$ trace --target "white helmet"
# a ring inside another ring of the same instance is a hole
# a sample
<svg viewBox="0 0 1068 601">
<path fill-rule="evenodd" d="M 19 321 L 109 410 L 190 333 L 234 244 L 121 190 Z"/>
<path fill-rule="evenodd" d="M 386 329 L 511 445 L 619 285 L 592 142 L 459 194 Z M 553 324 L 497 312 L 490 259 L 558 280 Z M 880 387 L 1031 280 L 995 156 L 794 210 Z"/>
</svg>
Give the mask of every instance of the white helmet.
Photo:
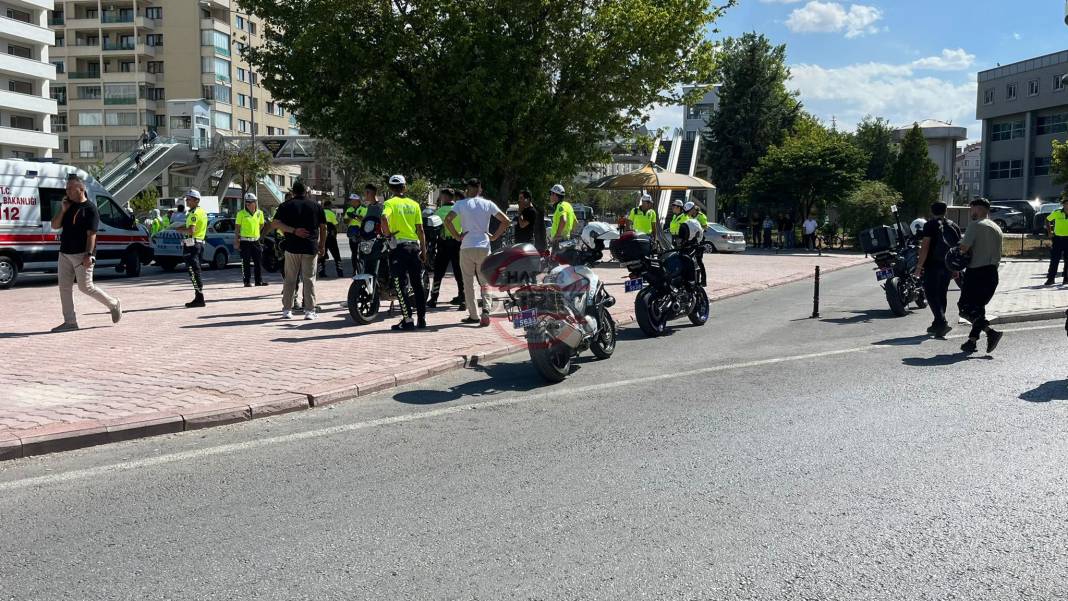
<svg viewBox="0 0 1068 601">
<path fill-rule="evenodd" d="M 924 218 L 918 218 L 911 223 L 910 228 L 914 236 L 919 236 L 927 222 Z"/>
<path fill-rule="evenodd" d="M 678 237 L 682 243 L 691 244 L 699 243 L 703 240 L 704 234 L 699 222 L 691 219 L 680 225 Z"/>
</svg>

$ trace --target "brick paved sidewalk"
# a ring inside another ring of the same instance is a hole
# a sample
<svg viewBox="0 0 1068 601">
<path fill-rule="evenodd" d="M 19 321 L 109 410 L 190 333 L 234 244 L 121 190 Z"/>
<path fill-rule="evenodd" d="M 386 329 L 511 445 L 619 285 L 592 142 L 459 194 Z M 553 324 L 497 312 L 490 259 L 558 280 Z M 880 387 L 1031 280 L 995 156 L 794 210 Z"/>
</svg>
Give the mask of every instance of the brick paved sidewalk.
<svg viewBox="0 0 1068 601">
<path fill-rule="evenodd" d="M 989 314 L 995 315 L 1002 319 L 1023 315 L 1049 313 L 1063 313 L 1068 307 L 1068 286 L 1061 285 L 1061 277 L 1057 278 L 1057 286 L 1044 287 L 1049 263 L 1045 260 L 1012 260 L 1003 262 L 999 270 L 999 286 L 996 294 L 987 309 Z"/>
<path fill-rule="evenodd" d="M 367 326 L 355 326 L 339 303 L 345 299 L 349 280 L 321 280 L 317 296 L 323 310 L 318 321 L 280 320 L 280 280 L 274 275 L 268 288 L 243 288 L 239 270 L 205 271 L 207 308 L 189 310 L 182 305 L 192 297 L 186 276 L 149 267 L 140 279 L 106 279 L 97 283 L 122 300 L 125 314 L 120 324 L 113 326 L 106 311 L 76 291 L 81 331 L 57 334 L 47 332 L 62 320 L 55 284 L 39 284 L 0 292 L 6 310 L 0 313 L 0 351 L 7 376 L 0 390 L 0 459 L 232 422 L 347 399 L 464 366 L 479 358 L 498 356 L 519 349 L 507 327 L 479 328 L 458 323 L 465 314 L 453 308 L 430 311 L 427 330 L 401 334 L 388 331 L 396 315 Z M 815 264 L 828 271 L 867 262 L 862 255 L 797 256 L 748 254 L 706 256 L 712 299 L 741 294 L 812 276 Z M 599 269 L 613 295 L 624 297 L 621 268 Z M 632 318 L 632 303 L 620 302 L 612 310 L 623 322 Z M 456 292 L 448 279 L 441 297 L 449 300 Z"/>
</svg>

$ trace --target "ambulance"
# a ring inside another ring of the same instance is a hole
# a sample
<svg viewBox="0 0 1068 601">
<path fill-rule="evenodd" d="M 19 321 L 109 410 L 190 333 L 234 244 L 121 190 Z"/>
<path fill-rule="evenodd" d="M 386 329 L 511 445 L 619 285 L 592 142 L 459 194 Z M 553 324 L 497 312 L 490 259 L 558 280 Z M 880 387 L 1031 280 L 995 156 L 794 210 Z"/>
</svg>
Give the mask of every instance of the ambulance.
<svg viewBox="0 0 1068 601">
<path fill-rule="evenodd" d="M 86 172 L 70 165 L 12 160 L 0 160 L 0 290 L 12 287 L 22 272 L 56 273 L 60 245 L 59 232 L 51 227 L 52 217 L 60 211 L 68 174 L 76 173 L 84 180 L 89 200 L 97 205 L 100 219 L 97 241 L 97 266 L 111 266 L 133 278 L 140 275 L 142 265 L 150 264 L 154 256 L 148 233 L 128 212 L 112 199 L 108 191 Z"/>
</svg>

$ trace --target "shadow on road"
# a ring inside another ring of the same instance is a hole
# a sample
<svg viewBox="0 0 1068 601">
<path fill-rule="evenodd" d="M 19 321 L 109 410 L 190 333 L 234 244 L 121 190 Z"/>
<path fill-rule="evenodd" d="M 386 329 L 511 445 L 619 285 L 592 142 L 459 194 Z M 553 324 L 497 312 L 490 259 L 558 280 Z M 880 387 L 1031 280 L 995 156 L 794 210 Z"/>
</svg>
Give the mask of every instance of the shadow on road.
<svg viewBox="0 0 1068 601">
<path fill-rule="evenodd" d="M 913 336 L 888 339 L 872 343 L 875 346 L 900 346 L 919 345 L 929 340 L 934 340 L 930 335 L 917 335 Z"/>
<path fill-rule="evenodd" d="M 1068 400 L 1068 380 L 1049 381 L 1033 389 L 1023 393 L 1018 397 L 1022 400 L 1030 402 L 1041 403 L 1050 402 L 1056 400 L 1064 401 Z"/>
<path fill-rule="evenodd" d="M 483 373 L 486 377 L 479 380 L 463 383 L 445 390 L 437 389 L 425 389 L 405 391 L 394 395 L 394 400 L 401 403 L 416 405 L 430 405 L 451 402 L 466 397 L 474 397 L 513 392 L 525 392 L 546 386 L 545 382 L 529 364 L 507 364 L 497 363 L 475 369 Z"/>
<path fill-rule="evenodd" d="M 959 352 L 960 353 L 938 355 L 931 357 L 913 357 L 905 358 L 901 361 L 905 366 L 920 367 L 948 366 L 971 360 L 993 360 L 993 357 L 986 355 L 972 355 Z"/>
<path fill-rule="evenodd" d="M 852 311 L 850 316 L 846 317 L 821 319 L 822 322 L 843 325 L 850 325 L 864 323 L 870 323 L 875 319 L 881 319 L 893 317 L 892 311 L 885 309 L 869 309 L 861 311 Z"/>
</svg>

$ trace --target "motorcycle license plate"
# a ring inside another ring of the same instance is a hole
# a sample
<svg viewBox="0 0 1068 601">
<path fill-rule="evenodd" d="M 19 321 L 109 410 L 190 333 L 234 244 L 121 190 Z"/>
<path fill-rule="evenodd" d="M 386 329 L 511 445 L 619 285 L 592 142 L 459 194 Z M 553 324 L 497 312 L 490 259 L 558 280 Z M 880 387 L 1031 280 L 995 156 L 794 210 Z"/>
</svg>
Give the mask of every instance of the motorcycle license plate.
<svg viewBox="0 0 1068 601">
<path fill-rule="evenodd" d="M 889 279 L 894 277 L 894 272 L 893 268 L 886 268 L 878 270 L 876 274 L 877 278 L 877 281 L 881 281 Z"/>
<path fill-rule="evenodd" d="M 537 309 L 528 309 L 518 312 L 513 319 L 513 325 L 515 329 L 521 329 L 535 324 L 537 320 Z"/>
<path fill-rule="evenodd" d="M 636 278 L 634 279 L 630 279 L 625 282 L 625 292 L 628 293 L 637 291 L 641 290 L 644 286 L 644 280 L 641 278 Z"/>
</svg>

